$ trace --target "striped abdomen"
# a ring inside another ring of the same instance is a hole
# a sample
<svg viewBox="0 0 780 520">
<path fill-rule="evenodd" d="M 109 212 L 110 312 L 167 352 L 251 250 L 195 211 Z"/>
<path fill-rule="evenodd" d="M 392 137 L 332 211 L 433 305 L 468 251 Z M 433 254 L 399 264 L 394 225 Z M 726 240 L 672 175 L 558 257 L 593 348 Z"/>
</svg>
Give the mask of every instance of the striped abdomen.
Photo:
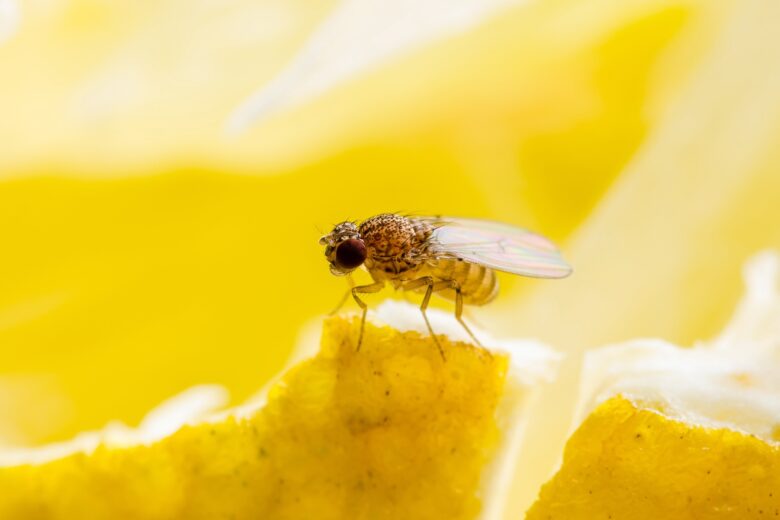
<svg viewBox="0 0 780 520">
<path fill-rule="evenodd" d="M 425 267 L 426 273 L 438 280 L 456 280 L 460 285 L 464 304 L 481 305 L 491 302 L 498 294 L 498 281 L 494 271 L 479 264 L 456 260 L 447 260 L 441 259 Z M 446 290 L 435 293 L 450 300 L 455 300 L 455 290 Z"/>
</svg>

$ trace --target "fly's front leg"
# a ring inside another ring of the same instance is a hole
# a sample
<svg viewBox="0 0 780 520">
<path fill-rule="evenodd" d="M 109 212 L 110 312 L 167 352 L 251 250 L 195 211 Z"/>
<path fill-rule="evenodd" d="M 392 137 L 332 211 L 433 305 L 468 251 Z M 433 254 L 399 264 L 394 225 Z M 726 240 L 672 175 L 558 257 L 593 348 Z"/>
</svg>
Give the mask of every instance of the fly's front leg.
<svg viewBox="0 0 780 520">
<path fill-rule="evenodd" d="M 358 296 L 358 294 L 373 293 L 379 292 L 384 286 L 384 282 L 374 282 L 376 283 L 366 285 L 353 287 L 350 291 L 355 302 L 359 305 L 362 310 L 361 324 L 358 343 L 355 351 L 359 351 L 362 344 L 364 329 L 368 306 Z"/>
<path fill-rule="evenodd" d="M 439 349 L 442 359 L 446 361 L 444 351 L 440 343 L 433 330 L 426 313 L 430 298 L 434 290 L 441 290 L 447 282 L 435 282 L 432 276 L 425 276 L 406 283 L 403 287 L 404 290 L 413 290 L 425 286 L 427 286 L 426 292 L 420 307 L 421 312 L 424 318 L 427 327 L 431 336 Z"/>
<path fill-rule="evenodd" d="M 347 281 L 349 288 L 344 294 L 337 305 L 328 315 L 331 316 L 335 315 L 343 306 L 346 302 L 352 292 L 352 290 L 355 286 L 354 280 L 351 275 L 347 275 Z"/>
</svg>

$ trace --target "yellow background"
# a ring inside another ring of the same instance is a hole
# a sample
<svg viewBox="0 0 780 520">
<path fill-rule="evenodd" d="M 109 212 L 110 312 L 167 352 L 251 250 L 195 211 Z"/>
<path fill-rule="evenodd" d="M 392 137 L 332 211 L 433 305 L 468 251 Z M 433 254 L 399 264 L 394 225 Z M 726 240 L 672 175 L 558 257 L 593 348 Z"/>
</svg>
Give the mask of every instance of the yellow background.
<svg viewBox="0 0 780 520">
<path fill-rule="evenodd" d="M 211 381 L 225 385 L 239 403 L 281 368 L 304 324 L 330 310 L 343 292 L 343 281 L 330 276 L 316 239 L 334 223 L 390 210 L 486 217 L 534 228 L 558 240 L 575 269 L 573 278 L 558 282 L 503 279 L 505 296 L 475 316 L 499 335 L 539 337 L 570 355 L 559 383 L 550 388 L 531 424 L 511 512 L 522 512 L 554 466 L 568 430 L 578 367 L 577 352 L 608 342 L 653 335 L 686 344 L 717 333 L 740 293 L 739 268 L 750 253 L 780 244 L 780 44 L 776 29 L 780 8 L 771 1 L 535 1 L 505 8 L 453 34 L 428 40 L 342 81 L 320 95 L 283 109 L 234 137 L 224 134 L 226 120 L 249 95 L 282 71 L 337 3 L 303 2 L 107 2 L 75 0 L 21 5 L 18 32 L 0 44 L 0 177 L 0 445 L 31 445 L 63 439 L 116 418 L 133 425 L 157 402 L 191 385 Z"/>
</svg>

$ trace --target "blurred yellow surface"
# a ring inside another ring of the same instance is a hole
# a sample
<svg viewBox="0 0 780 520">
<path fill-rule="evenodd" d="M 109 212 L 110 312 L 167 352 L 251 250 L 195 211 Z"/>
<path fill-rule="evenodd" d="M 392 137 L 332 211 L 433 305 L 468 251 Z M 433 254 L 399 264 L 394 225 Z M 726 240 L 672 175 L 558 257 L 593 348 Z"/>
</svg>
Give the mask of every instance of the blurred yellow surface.
<svg viewBox="0 0 780 520">
<path fill-rule="evenodd" d="M 0 410 L 6 437 L 25 444 L 60 439 L 115 418 L 133 422 L 162 397 L 203 381 L 225 383 L 239 400 L 279 369 L 304 321 L 331 308 L 343 285 L 328 274 L 315 239 L 334 222 L 394 210 L 492 217 L 537 228 L 562 240 L 582 220 L 638 145 L 645 129 L 641 108 L 650 67 L 687 19 L 687 8 L 666 4 L 622 9 L 612 17 L 568 17 L 569 3 L 513 9 L 460 37 L 394 61 L 234 139 L 223 135 L 228 112 L 294 53 L 294 44 L 277 51 L 273 62 L 261 58 L 271 51 L 261 38 L 241 43 L 214 35 L 207 54 L 197 54 L 200 33 L 210 27 L 205 13 L 181 19 L 178 4 L 136 3 L 112 7 L 93 2 L 75 2 L 59 8 L 24 8 L 18 34 L 0 47 L 0 68 L 13 71 L 0 86 L 3 119 L 0 136 L 8 146 L 0 161 L 7 178 L 0 191 L 5 251 L 0 266 L 7 274 L 0 282 L 0 343 L 7 373 L 25 374 L 33 388 L 41 375 L 54 377 L 41 397 L 72 404 L 47 422 L 25 419 L 17 408 Z M 291 23 L 273 41 L 280 45 L 294 33 L 300 42 L 320 11 L 270 3 L 261 9 L 275 9 Z M 97 118 L 75 102 L 103 98 L 82 92 L 98 73 L 112 80 L 102 91 L 136 96 L 129 108 L 112 98 Z M 247 17 L 243 3 L 211 13 L 217 20 Z M 195 83 L 181 69 L 187 56 L 204 77 Z M 247 56 L 259 51 L 257 72 L 247 72 Z M 127 75 L 155 88 L 142 90 Z"/>
<path fill-rule="evenodd" d="M 169 175 L 106 181 L 59 179 L 8 180 L 0 191 L 0 219 L 14 224 L 4 229 L 6 253 L 0 257 L 4 279 L 0 282 L 3 310 L 0 337 L 4 372 L 16 374 L 15 386 L 37 385 L 41 375 L 55 374 L 44 390 L 28 391 L 42 399 L 37 405 L 6 409 L 0 429 L 13 440 L 31 443 L 62 439 L 84 429 L 96 429 L 112 417 L 134 423 L 158 401 L 193 384 L 217 382 L 226 385 L 240 402 L 280 369 L 296 341 L 301 326 L 312 317 L 330 311 L 345 289 L 345 282 L 330 275 L 318 244 L 317 223 L 324 229 L 343 216 L 341 207 L 365 214 L 372 212 L 372 199 L 350 201 L 347 193 L 329 193 L 330 180 L 306 172 L 270 179 L 189 172 Z M 429 187 L 456 201 L 466 181 L 438 186 L 431 178 Z M 61 404 L 63 393 L 69 406 L 45 420 L 36 420 L 49 399 Z M 424 206 L 422 197 L 403 197 L 404 187 L 392 184 L 384 195 Z M 426 180 L 414 181 L 414 172 L 407 172 L 405 183 L 425 188 Z"/>
<path fill-rule="evenodd" d="M 361 323 L 358 317 L 334 317 L 325 322 L 320 353 L 294 366 L 269 391 L 267 404 L 259 410 L 191 426 L 148 445 L 102 446 L 90 454 L 79 453 L 42 464 L 0 467 L 0 518 L 93 519 L 212 519 L 216 518 L 335 519 L 387 519 L 474 518 L 483 508 L 486 465 L 493 460 L 500 439 L 498 406 L 504 397 L 508 367 L 507 357 L 440 337 L 448 361 L 443 361 L 432 339 L 413 332 L 401 333 L 389 327 L 367 324 L 361 352 L 354 351 Z"/>
</svg>

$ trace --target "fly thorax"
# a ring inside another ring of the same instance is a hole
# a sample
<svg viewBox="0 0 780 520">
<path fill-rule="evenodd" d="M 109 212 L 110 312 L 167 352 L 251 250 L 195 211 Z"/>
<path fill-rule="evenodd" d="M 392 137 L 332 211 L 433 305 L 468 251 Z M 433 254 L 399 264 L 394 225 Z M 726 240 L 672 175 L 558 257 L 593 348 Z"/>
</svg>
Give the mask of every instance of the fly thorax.
<svg viewBox="0 0 780 520">
<path fill-rule="evenodd" d="M 366 246 L 368 253 L 366 264 L 367 268 L 389 274 L 399 274 L 414 268 L 424 262 L 427 245 L 427 241 L 431 234 L 432 228 L 423 222 L 415 221 L 397 214 L 380 214 L 363 222 L 360 227 L 360 234 Z"/>
</svg>

